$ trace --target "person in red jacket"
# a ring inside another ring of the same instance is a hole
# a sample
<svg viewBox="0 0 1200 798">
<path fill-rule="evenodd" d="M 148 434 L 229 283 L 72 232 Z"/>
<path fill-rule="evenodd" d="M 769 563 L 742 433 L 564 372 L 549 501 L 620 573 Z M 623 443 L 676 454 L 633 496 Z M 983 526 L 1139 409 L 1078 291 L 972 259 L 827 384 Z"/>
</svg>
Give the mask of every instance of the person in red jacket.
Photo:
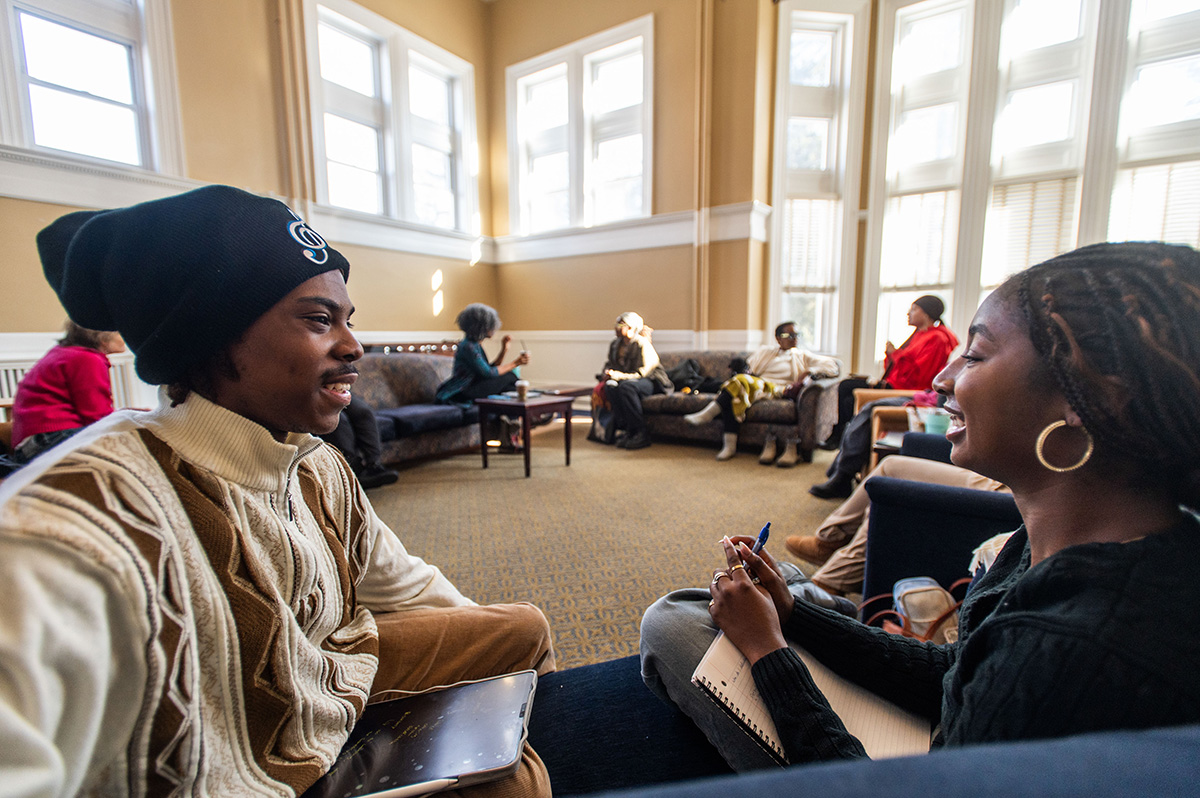
<svg viewBox="0 0 1200 798">
<path fill-rule="evenodd" d="M 889 340 L 885 348 L 885 371 L 882 379 L 872 387 L 925 391 L 930 390 L 933 379 L 946 364 L 951 353 L 959 343 L 957 337 L 941 320 L 946 307 L 941 299 L 932 295 L 923 295 L 914 301 L 908 312 L 908 323 L 916 329 L 898 348 Z M 864 406 L 857 415 L 853 414 L 853 388 L 869 386 L 864 380 L 844 380 L 839 385 L 839 422 L 824 448 L 840 443 L 840 451 L 827 471 L 828 481 L 810 487 L 810 493 L 820 498 L 847 498 L 853 490 L 854 477 L 866 464 L 873 442 L 870 438 L 870 418 L 874 407 L 884 405 L 901 405 L 909 400 L 905 398 L 879 399 Z"/>
<path fill-rule="evenodd" d="M 907 323 L 916 329 L 898 348 L 889 340 L 885 346 L 885 370 L 882 378 L 876 382 L 851 377 L 838 383 L 839 417 L 828 439 L 821 446 L 826 449 L 837 449 L 847 425 L 854 415 L 854 389 L 870 387 L 924 391 L 930 390 L 933 378 L 948 359 L 949 355 L 958 344 L 958 339 L 942 321 L 945 305 L 941 299 L 933 295 L 923 295 L 914 301 L 907 314 Z"/>
<path fill-rule="evenodd" d="M 959 343 L 954 333 L 940 320 L 945 308 L 941 299 L 932 295 L 925 295 L 914 301 L 907 314 L 908 324 L 916 329 L 898 348 L 889 340 L 885 347 L 885 370 L 882 380 L 889 387 L 898 389 L 929 390 L 936 375 L 945 365 L 950 354 Z"/>
<path fill-rule="evenodd" d="M 119 333 L 87 329 L 67 320 L 65 328 L 65 336 L 24 375 L 14 396 L 13 413 L 13 439 L 14 459 L 19 463 L 27 463 L 39 454 L 113 411 L 113 404 L 108 355 L 125 351 L 125 344 Z"/>
</svg>

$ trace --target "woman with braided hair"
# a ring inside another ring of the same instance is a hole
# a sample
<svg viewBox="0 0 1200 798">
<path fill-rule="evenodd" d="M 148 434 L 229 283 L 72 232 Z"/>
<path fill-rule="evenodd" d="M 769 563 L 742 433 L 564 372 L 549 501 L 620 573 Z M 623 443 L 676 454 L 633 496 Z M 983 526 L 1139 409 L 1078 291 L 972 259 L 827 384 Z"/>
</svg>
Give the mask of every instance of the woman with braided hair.
<svg viewBox="0 0 1200 798">
<path fill-rule="evenodd" d="M 1155 243 L 1126 243 L 1086 246 L 1018 273 L 984 300 L 970 328 L 966 351 L 939 374 L 933 384 L 947 398 L 954 463 L 1009 485 L 1024 520 L 987 573 L 974 583 L 961 609 L 957 643 L 934 645 L 894 636 L 793 597 L 771 555 L 751 553 L 746 537 L 722 541 L 725 563 L 707 590 L 676 591 L 649 608 L 642 624 L 643 676 L 652 689 L 690 714 L 736 769 L 766 767 L 770 760 L 687 679 L 719 627 L 744 654 L 792 763 L 864 756 L 863 748 L 828 707 L 786 639 L 795 639 L 832 669 L 941 726 L 934 746 L 1055 737 L 1097 731 L 1144 728 L 1200 722 L 1194 664 L 1200 656 L 1200 479 L 1200 256 L 1193 248 Z"/>
</svg>

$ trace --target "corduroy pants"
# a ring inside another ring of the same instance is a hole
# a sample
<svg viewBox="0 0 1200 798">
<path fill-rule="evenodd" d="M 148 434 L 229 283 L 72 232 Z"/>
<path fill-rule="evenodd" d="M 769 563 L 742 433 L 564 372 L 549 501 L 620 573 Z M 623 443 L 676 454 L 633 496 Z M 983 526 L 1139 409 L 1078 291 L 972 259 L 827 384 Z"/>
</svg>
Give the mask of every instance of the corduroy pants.
<svg viewBox="0 0 1200 798">
<path fill-rule="evenodd" d="M 414 691 L 533 668 L 540 675 L 556 670 L 549 625 L 538 607 L 525 603 L 410 610 L 376 615 L 380 641 L 380 665 L 372 689 L 373 695 L 386 700 L 381 691 L 392 689 Z M 551 788 L 547 769 L 532 748 L 526 743 L 519 770 L 512 776 L 460 790 L 445 791 L 438 795 L 472 798 L 550 798 Z"/>
</svg>

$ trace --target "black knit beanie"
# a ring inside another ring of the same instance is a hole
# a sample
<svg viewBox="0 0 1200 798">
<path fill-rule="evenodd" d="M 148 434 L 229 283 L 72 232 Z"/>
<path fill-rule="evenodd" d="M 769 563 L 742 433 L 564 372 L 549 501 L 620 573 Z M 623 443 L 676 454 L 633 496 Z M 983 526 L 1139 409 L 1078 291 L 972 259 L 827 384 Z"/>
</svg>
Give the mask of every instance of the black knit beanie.
<svg viewBox="0 0 1200 798">
<path fill-rule="evenodd" d="M 119 331 L 136 357 L 136 371 L 142 379 L 151 384 L 172 384 L 235 340 L 261 316 L 297 286 L 322 273 L 338 269 L 348 281 L 349 263 L 283 203 L 227 186 L 209 186 L 174 196 L 115 210 L 69 213 L 39 232 L 37 243 L 45 275 L 73 321 L 90 329 Z"/>
<path fill-rule="evenodd" d="M 924 295 L 919 297 L 912 303 L 919 307 L 935 322 L 940 321 L 945 309 L 944 302 L 936 296 L 932 295 Z"/>
</svg>

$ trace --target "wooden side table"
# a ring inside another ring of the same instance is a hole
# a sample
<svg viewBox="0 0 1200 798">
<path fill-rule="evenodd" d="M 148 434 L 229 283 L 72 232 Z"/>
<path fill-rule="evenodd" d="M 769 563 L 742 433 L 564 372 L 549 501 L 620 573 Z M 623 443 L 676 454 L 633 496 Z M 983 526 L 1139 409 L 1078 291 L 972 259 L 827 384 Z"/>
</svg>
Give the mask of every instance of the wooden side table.
<svg viewBox="0 0 1200 798">
<path fill-rule="evenodd" d="M 566 395 L 542 394 L 522 401 L 516 398 L 491 396 L 474 400 L 479 410 L 479 420 L 481 436 L 481 450 L 484 469 L 488 468 L 487 421 L 490 416 L 503 414 L 513 416 L 520 416 L 522 422 L 525 474 L 527 478 L 531 476 L 531 423 L 532 417 L 555 412 L 562 412 L 566 422 L 564 434 L 566 467 L 570 465 L 572 404 L 576 396 Z"/>
</svg>

